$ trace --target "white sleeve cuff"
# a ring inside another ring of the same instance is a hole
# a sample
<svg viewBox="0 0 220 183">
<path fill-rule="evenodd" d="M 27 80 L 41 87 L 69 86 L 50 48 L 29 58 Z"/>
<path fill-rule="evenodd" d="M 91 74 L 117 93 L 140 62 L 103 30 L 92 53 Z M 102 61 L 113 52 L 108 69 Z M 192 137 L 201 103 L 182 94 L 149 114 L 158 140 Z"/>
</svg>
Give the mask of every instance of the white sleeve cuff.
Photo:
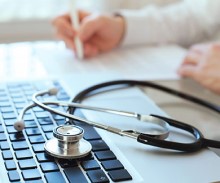
<svg viewBox="0 0 220 183">
<path fill-rule="evenodd" d="M 149 24 L 147 24 L 146 17 L 146 12 L 141 12 L 141 10 L 122 10 L 117 14 L 119 14 L 123 17 L 124 17 L 126 24 L 125 30 L 125 34 L 123 39 L 120 45 L 123 46 L 138 45 L 145 44 L 149 44 L 149 40 L 150 41 L 147 35 L 145 34 L 149 32 L 148 28 Z M 156 11 L 154 6 L 151 7 L 148 7 L 148 11 L 146 11 L 150 14 Z"/>
</svg>

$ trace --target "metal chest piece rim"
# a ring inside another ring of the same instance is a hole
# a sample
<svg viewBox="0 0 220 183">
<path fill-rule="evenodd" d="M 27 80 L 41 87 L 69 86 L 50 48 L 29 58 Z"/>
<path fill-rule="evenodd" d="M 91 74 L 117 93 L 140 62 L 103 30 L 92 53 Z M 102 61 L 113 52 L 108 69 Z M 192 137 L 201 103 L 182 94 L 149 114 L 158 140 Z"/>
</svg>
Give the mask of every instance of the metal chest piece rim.
<svg viewBox="0 0 220 183">
<path fill-rule="evenodd" d="M 46 142 L 44 146 L 45 151 L 50 155 L 58 158 L 67 159 L 74 159 L 81 158 L 87 155 L 91 152 L 92 147 L 90 143 L 82 138 L 84 133 L 84 131 L 81 127 L 73 125 L 61 125 L 55 128 L 54 128 L 53 132 L 54 138 L 51 139 Z"/>
</svg>

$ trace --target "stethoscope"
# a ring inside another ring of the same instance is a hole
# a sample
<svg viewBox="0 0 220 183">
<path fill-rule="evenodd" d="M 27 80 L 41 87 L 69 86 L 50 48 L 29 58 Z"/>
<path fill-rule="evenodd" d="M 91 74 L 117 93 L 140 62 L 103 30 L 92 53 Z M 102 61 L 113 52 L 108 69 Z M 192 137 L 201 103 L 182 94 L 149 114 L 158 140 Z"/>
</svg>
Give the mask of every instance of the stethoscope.
<svg viewBox="0 0 220 183">
<path fill-rule="evenodd" d="M 104 108 L 89 106 L 80 104 L 82 100 L 93 95 L 112 90 L 112 86 L 116 87 L 139 86 L 150 87 L 173 95 L 192 102 L 201 105 L 214 111 L 220 113 L 220 107 L 208 102 L 190 95 L 147 81 L 123 80 L 116 80 L 95 85 L 80 92 L 73 98 L 71 102 L 53 101 L 48 101 L 42 102 L 37 99 L 37 97 L 47 95 L 56 95 L 58 91 L 56 88 L 38 92 L 32 95 L 32 99 L 34 103 L 30 104 L 22 109 L 14 126 L 16 130 L 21 131 L 25 128 L 25 124 L 23 120 L 23 117 L 26 111 L 36 106 L 38 106 L 52 113 L 60 115 L 67 118 L 66 124 L 55 127 L 53 131 L 53 137 L 46 142 L 44 147 L 46 152 L 54 157 L 68 159 L 74 159 L 83 157 L 89 154 L 92 148 L 91 144 L 83 138 L 84 131 L 81 127 L 74 125 L 74 121 L 82 122 L 108 131 L 122 136 L 126 136 L 135 139 L 141 143 L 163 148 L 187 152 L 192 152 L 200 150 L 200 149 L 209 147 L 220 148 L 220 141 L 213 140 L 204 138 L 203 134 L 195 127 L 185 123 L 162 116 L 151 114 L 149 115 L 132 112 Z M 135 118 L 143 122 L 153 124 L 154 126 L 152 131 L 145 133 L 135 130 L 124 130 L 92 121 L 73 115 L 76 108 L 78 108 L 96 111 L 103 112 Z M 186 131 L 193 135 L 195 141 L 188 143 L 175 142 L 166 140 L 169 135 L 170 130 L 169 129 L 170 126 Z M 48 106 L 50 105 L 68 107 L 67 112 L 63 112 Z"/>
</svg>

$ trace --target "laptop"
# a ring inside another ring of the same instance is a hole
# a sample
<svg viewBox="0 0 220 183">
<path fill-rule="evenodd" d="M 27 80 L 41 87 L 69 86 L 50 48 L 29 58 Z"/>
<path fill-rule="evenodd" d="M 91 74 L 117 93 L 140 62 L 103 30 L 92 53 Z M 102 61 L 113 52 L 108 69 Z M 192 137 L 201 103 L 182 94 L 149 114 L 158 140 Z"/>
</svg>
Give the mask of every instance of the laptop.
<svg viewBox="0 0 220 183">
<path fill-rule="evenodd" d="M 49 139 L 53 137 L 52 131 L 55 126 L 63 124 L 65 120 L 63 117 L 53 114 L 47 112 L 38 107 L 36 107 L 26 113 L 24 118 L 26 127 L 23 131 L 19 133 L 13 128 L 13 124 L 16 120 L 17 115 L 25 105 L 31 101 L 31 97 L 34 92 L 54 86 L 58 88 L 60 93 L 55 97 L 45 99 L 68 101 L 81 90 L 98 82 L 115 79 L 110 76 L 100 77 L 100 75 L 70 75 L 43 80 L 29 81 L 9 82 L 0 84 L 0 110 L 1 114 L 0 127 L 0 183 L 15 182 L 74 182 L 78 183 L 91 182 L 121 182 L 125 183 L 168 182 L 211 182 L 220 181 L 219 166 L 220 168 L 220 159 L 215 153 L 208 149 L 203 150 L 195 153 L 182 153 L 149 146 L 139 143 L 135 140 L 127 137 L 122 137 L 118 135 L 77 122 L 75 123 L 84 128 L 85 132 L 84 138 L 92 144 L 92 151 L 88 156 L 74 160 L 67 160 L 54 158 L 45 153 L 44 148 L 44 143 Z M 87 99 L 84 103 L 90 105 L 132 111 L 147 114 L 155 114 L 166 115 L 161 109 L 157 107 L 153 101 L 144 94 L 137 88 L 133 87 L 131 88 L 125 88 L 98 95 Z M 123 118 L 118 116 L 101 113 L 96 113 L 89 111 L 79 111 L 77 114 L 87 119 L 111 125 L 124 129 L 137 129 L 142 127 L 137 120 L 129 118 Z M 192 140 L 183 134 L 179 136 L 176 132 L 168 138 L 176 140 L 185 141 Z M 64 108 L 58 108 L 64 112 Z"/>
</svg>

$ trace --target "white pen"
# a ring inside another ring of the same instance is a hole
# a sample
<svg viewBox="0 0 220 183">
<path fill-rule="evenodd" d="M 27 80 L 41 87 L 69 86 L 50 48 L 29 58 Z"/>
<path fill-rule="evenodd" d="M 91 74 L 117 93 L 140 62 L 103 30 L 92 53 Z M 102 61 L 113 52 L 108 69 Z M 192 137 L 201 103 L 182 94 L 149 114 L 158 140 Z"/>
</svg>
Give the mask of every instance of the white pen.
<svg viewBox="0 0 220 183">
<path fill-rule="evenodd" d="M 78 30 L 80 25 L 79 23 L 79 19 L 76 5 L 76 0 L 69 0 L 70 2 L 70 15 L 72 23 L 72 27 L 73 26 L 75 30 Z M 76 49 L 76 54 L 79 59 L 83 59 L 84 56 L 83 45 L 81 41 L 78 36 L 75 36 L 74 40 Z"/>
</svg>

